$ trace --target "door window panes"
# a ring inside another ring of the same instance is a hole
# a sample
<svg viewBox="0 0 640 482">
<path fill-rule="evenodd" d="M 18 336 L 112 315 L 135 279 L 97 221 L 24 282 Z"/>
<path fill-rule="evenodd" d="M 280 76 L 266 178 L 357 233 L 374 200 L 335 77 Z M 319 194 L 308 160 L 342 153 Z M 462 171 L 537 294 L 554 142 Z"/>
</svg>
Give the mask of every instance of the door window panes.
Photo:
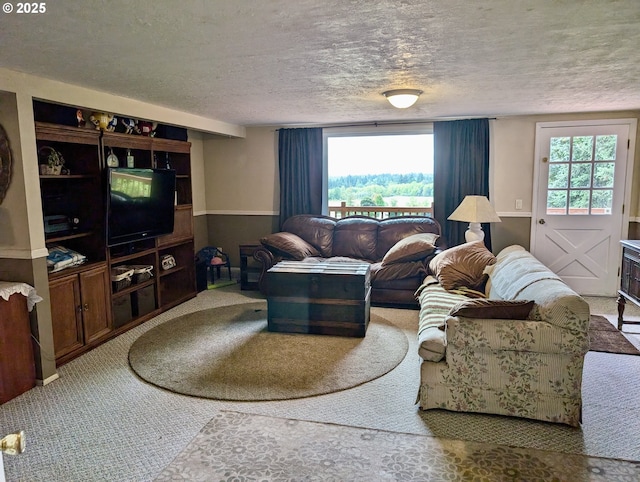
<svg viewBox="0 0 640 482">
<path fill-rule="evenodd" d="M 547 214 L 558 214 L 562 215 L 567 213 L 567 190 L 549 190 L 547 198 Z"/>
<path fill-rule="evenodd" d="M 614 183 L 615 163 L 613 162 L 597 162 L 594 166 L 594 188 L 613 188 Z"/>
<path fill-rule="evenodd" d="M 613 186 L 614 182 L 617 135 L 601 135 L 597 136 L 554 137 L 550 138 L 550 151 L 547 200 L 547 215 L 560 215 L 611 214 L 611 208 L 613 204 Z"/>
<path fill-rule="evenodd" d="M 571 138 L 569 137 L 553 137 L 550 141 L 550 162 L 568 162 L 570 158 Z"/>
<path fill-rule="evenodd" d="M 580 136 L 576 137 L 573 137 L 572 146 L 572 161 L 590 161 L 592 158 L 593 140 L 593 136 Z"/>
<path fill-rule="evenodd" d="M 613 203 L 613 190 L 594 190 L 592 196 L 593 197 L 592 202 L 591 214 L 598 215 L 607 214 L 611 214 L 611 211 Z"/>
<path fill-rule="evenodd" d="M 549 166 L 548 188 L 552 189 L 555 188 L 568 188 L 568 183 L 569 163 L 563 163 L 561 164 L 553 164 Z"/>
<path fill-rule="evenodd" d="M 574 163 L 573 162 L 571 170 L 571 188 L 587 188 L 591 186 L 591 163 L 582 163 L 578 164 Z"/>
<path fill-rule="evenodd" d="M 590 190 L 571 190 L 569 197 L 569 214 L 580 215 L 589 214 L 590 194 Z"/>
<path fill-rule="evenodd" d="M 602 135 L 600 136 L 596 136 L 596 140 L 595 161 L 616 160 L 616 151 L 617 135 Z"/>
</svg>

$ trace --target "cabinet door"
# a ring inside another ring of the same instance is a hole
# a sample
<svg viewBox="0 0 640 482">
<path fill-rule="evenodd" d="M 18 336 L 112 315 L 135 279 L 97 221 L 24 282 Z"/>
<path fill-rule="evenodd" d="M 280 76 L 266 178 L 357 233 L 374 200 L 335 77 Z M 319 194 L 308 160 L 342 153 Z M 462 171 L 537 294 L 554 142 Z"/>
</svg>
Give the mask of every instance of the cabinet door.
<svg viewBox="0 0 640 482">
<path fill-rule="evenodd" d="M 622 260 L 621 283 L 621 291 L 627 294 L 630 294 L 630 282 L 632 266 L 632 262 L 628 256 L 627 250 L 625 248 L 624 255 Z"/>
<path fill-rule="evenodd" d="M 101 267 L 80 273 L 80 279 L 82 306 L 82 313 L 84 329 L 84 335 L 85 343 L 89 343 L 111 331 L 111 305 L 110 301 L 109 283 L 110 281 L 106 267 Z"/>
<path fill-rule="evenodd" d="M 82 322 L 80 288 L 77 274 L 52 281 L 49 286 L 51 303 L 51 312 L 55 353 L 56 360 L 57 359 L 83 346 L 84 342 L 82 327 Z"/>
<path fill-rule="evenodd" d="M 630 265 L 630 270 L 629 289 L 628 294 L 637 300 L 640 300 L 640 266 L 637 261 L 632 261 Z"/>
</svg>

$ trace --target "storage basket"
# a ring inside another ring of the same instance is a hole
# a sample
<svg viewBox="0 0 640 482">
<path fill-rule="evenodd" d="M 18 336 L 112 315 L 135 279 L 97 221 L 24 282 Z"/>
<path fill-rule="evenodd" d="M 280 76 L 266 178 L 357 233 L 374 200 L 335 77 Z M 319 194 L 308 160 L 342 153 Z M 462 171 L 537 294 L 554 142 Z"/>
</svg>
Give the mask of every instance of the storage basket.
<svg viewBox="0 0 640 482">
<path fill-rule="evenodd" d="M 153 272 L 153 265 L 130 265 L 129 268 L 133 269 L 133 283 L 136 284 L 141 283 L 150 279 L 153 275 L 152 270 Z"/>
<path fill-rule="evenodd" d="M 111 269 L 111 273 L 112 287 L 114 292 L 117 292 L 130 286 L 132 281 L 132 278 L 134 271 L 133 269 L 127 266 L 119 266 Z"/>
</svg>

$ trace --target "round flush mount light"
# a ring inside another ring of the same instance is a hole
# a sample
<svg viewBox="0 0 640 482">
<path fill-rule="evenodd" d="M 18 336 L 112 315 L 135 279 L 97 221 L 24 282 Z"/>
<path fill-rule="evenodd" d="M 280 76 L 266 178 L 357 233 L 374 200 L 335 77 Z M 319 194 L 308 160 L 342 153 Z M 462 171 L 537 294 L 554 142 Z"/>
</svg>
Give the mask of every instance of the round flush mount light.
<svg viewBox="0 0 640 482">
<path fill-rule="evenodd" d="M 390 90 L 382 93 L 393 106 L 397 108 L 407 108 L 415 104 L 419 97 L 423 92 L 423 91 L 415 89 L 396 89 L 394 90 Z"/>
</svg>

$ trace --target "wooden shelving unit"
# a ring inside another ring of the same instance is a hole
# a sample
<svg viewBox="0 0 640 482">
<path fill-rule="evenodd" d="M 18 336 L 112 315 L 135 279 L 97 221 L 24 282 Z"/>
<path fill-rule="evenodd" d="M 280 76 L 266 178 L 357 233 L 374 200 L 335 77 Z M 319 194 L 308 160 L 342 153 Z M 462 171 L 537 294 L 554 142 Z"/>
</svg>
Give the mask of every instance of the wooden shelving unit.
<svg viewBox="0 0 640 482">
<path fill-rule="evenodd" d="M 51 148 L 62 154 L 65 160 L 64 170 L 62 175 L 39 175 L 44 216 L 63 216 L 71 220 L 67 229 L 56 228 L 51 232 L 45 232 L 46 246 L 61 245 L 87 256 L 87 263 L 49 274 L 54 341 L 57 364 L 62 364 L 166 310 L 196 296 L 190 156 L 190 142 L 185 142 L 36 122 L 36 139 L 38 150 L 46 152 Z M 166 168 L 168 162 L 177 175 L 174 232 L 168 235 L 120 246 L 107 247 L 105 232 L 106 202 L 106 157 L 113 152 L 118 159 L 120 167 L 126 167 L 126 157 L 128 153 L 134 156 L 135 168 Z M 113 268 L 132 265 L 152 266 L 152 277 L 119 290 L 110 280 Z M 176 261 L 176 268 L 162 271 L 162 258 L 170 254 Z"/>
</svg>

